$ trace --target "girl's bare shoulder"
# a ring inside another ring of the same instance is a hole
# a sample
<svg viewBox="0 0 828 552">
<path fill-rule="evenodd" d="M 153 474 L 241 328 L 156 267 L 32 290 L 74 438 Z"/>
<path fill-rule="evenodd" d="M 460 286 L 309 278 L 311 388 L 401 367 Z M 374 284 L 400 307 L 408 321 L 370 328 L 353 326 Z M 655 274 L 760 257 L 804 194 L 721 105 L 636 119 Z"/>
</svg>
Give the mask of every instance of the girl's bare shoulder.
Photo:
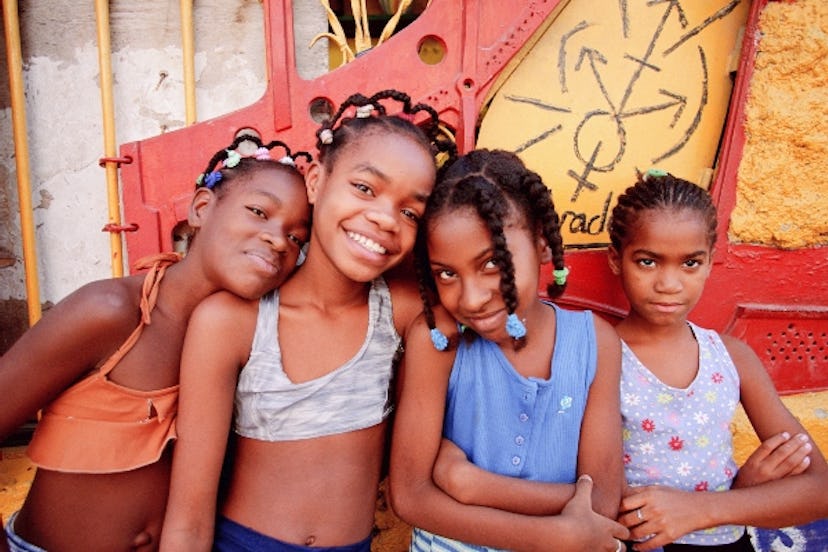
<svg viewBox="0 0 828 552">
<path fill-rule="evenodd" d="M 50 327 L 61 326 L 94 333 L 98 331 L 117 334 L 122 329 L 131 331 L 138 323 L 140 316 L 141 295 L 143 275 L 115 278 L 96 281 L 87 284 L 73 292 L 47 311 L 40 323 Z"/>
<path fill-rule="evenodd" d="M 423 305 L 417 281 L 410 279 L 390 278 L 386 280 L 390 291 L 394 320 L 398 333 L 405 335 L 415 320 L 423 311 Z"/>
</svg>

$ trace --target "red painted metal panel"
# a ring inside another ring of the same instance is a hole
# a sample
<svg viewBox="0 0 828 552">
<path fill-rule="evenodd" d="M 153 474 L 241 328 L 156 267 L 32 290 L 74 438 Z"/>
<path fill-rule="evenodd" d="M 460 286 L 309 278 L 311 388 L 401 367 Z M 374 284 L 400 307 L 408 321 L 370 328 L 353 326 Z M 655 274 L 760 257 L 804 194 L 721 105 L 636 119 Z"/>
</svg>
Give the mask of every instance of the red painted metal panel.
<svg viewBox="0 0 828 552">
<path fill-rule="evenodd" d="M 214 149 L 230 142 L 239 129 L 250 127 L 266 138 L 277 137 L 300 149 L 313 149 L 315 125 L 308 110 L 314 99 L 325 98 L 336 104 L 352 92 L 372 93 L 389 87 L 407 91 L 415 100 L 424 100 L 436 107 L 445 121 L 456 129 L 459 149 L 464 152 L 474 147 L 474 131 L 485 97 L 510 60 L 554 12 L 562 0 L 535 1 L 505 0 L 494 2 L 435 0 L 419 18 L 382 45 L 343 67 L 312 80 L 299 79 L 295 68 L 292 11 L 288 0 L 264 1 L 269 86 L 261 101 L 233 113 L 151 139 L 123 145 L 120 151 L 135 161 L 121 167 L 126 224 L 137 223 L 141 229 L 125 235 L 131 263 L 144 255 L 172 248 L 172 231 L 177 222 L 184 220 L 195 176 Z M 691 318 L 702 325 L 739 334 L 761 355 L 781 391 L 824 388 L 827 384 L 825 355 L 815 354 L 813 361 L 777 354 L 767 337 L 781 334 L 792 323 L 799 335 L 824 336 L 828 328 L 828 248 L 789 250 L 728 242 L 727 233 L 729 218 L 736 201 L 736 177 L 743 150 L 745 106 L 759 38 L 758 19 L 768 0 L 756 0 L 752 5 L 742 48 L 742 55 L 712 191 L 720 212 L 720 233 L 713 272 L 703 297 Z M 562 300 L 567 305 L 592 308 L 614 321 L 622 317 L 627 307 L 618 284 L 607 268 L 605 250 L 570 251 L 567 262 L 576 276 Z M 439 64 L 425 65 L 417 55 L 419 44 L 429 36 L 445 45 L 445 56 Z M 824 339 L 819 337 L 811 347 L 824 347 Z"/>
<path fill-rule="evenodd" d="M 756 352 L 764 358 L 766 365 L 780 392 L 799 392 L 806 390 L 828 389 L 828 307 L 804 307 L 794 312 L 788 308 L 769 305 L 741 305 L 736 308 L 733 319 L 726 329 L 728 333 L 752 343 Z"/>
<path fill-rule="evenodd" d="M 316 79 L 304 80 L 299 77 L 295 67 L 292 8 L 288 0 L 264 1 L 268 78 L 268 88 L 260 102 L 227 115 L 153 138 L 123 145 L 122 155 L 131 155 L 135 162 L 121 167 L 125 221 L 139 224 L 140 230 L 127 236 L 127 249 L 132 262 L 147 254 L 172 247 L 172 230 L 177 222 L 183 219 L 196 174 L 213 151 L 230 142 L 239 129 L 250 127 L 267 139 L 277 135 L 295 148 L 312 150 L 316 125 L 310 117 L 309 106 L 314 99 L 325 98 L 336 104 L 353 92 L 371 93 L 388 88 L 404 90 L 416 100 L 427 101 L 439 111 L 442 119 L 457 130 L 459 147 L 463 150 L 473 148 L 474 130 L 483 100 L 498 74 L 557 6 L 561 0 L 530 2 L 519 0 L 503 0 L 498 2 L 456 1 L 435 1 L 421 16 L 378 48 L 365 53 L 352 62 Z M 418 55 L 419 44 L 427 37 L 434 37 L 445 45 L 445 56 L 439 64 L 423 64 Z"/>
</svg>

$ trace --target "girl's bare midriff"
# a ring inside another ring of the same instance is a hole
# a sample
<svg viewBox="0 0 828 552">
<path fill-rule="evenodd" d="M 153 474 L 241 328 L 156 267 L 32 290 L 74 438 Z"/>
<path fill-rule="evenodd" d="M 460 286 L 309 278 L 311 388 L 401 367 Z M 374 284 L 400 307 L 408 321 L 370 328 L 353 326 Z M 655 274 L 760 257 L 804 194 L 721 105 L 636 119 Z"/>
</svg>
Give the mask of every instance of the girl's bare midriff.
<svg viewBox="0 0 828 552">
<path fill-rule="evenodd" d="M 368 537 L 372 529 L 384 442 L 385 422 L 366 429 L 336 435 L 296 441 L 268 442 L 239 437 L 229 494 L 221 510 L 221 514 L 238 523 L 283 541 L 310 546 L 336 546 L 356 543 Z"/>
<path fill-rule="evenodd" d="M 16 532 L 24 539 L 51 552 L 74 551 L 96 552 L 135 551 L 146 552 L 157 550 L 167 497 L 171 463 L 171 455 L 168 449 L 159 461 L 142 468 L 114 474 L 71 474 L 39 469 L 25 502 L 15 522 Z M 123 503 L 127 496 L 129 504 Z"/>
</svg>

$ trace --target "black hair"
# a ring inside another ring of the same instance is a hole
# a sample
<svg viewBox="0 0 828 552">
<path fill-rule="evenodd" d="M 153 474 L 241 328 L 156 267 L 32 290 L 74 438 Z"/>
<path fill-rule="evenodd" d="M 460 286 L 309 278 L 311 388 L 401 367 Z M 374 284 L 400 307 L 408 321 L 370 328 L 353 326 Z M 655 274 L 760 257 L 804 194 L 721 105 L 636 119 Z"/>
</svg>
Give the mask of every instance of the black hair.
<svg viewBox="0 0 828 552">
<path fill-rule="evenodd" d="M 357 93 L 349 96 L 332 116 L 323 123 L 316 133 L 317 138 L 318 160 L 327 170 L 331 170 L 340 152 L 350 144 L 370 133 L 383 132 L 410 136 L 435 158 L 438 168 L 446 165 L 447 161 L 456 157 L 456 146 L 450 133 L 445 125 L 441 124 L 437 111 L 428 104 L 418 103 L 413 105 L 409 95 L 393 89 L 378 92 L 370 97 Z M 402 114 L 388 115 L 385 107 L 380 101 L 389 99 L 399 102 L 402 107 Z M 428 115 L 427 121 L 421 127 L 413 121 L 422 111 Z M 350 108 L 354 108 L 353 116 L 344 116 Z"/>
<path fill-rule="evenodd" d="M 630 241 L 632 233 L 644 212 L 650 210 L 678 211 L 689 210 L 698 212 L 707 226 L 708 246 L 713 247 L 717 238 L 717 211 L 710 195 L 705 189 L 693 183 L 663 171 L 652 170 L 644 173 L 637 172 L 637 182 L 618 197 L 617 203 L 612 212 L 609 224 L 609 234 L 611 245 L 616 251 L 621 252 L 624 245 Z"/>
<path fill-rule="evenodd" d="M 467 207 L 474 210 L 487 227 L 491 235 L 494 250 L 493 259 L 501 273 L 500 290 L 509 313 L 514 313 L 518 302 L 512 257 L 506 243 L 504 227 L 511 216 L 522 222 L 534 236 L 542 235 L 550 247 L 554 270 L 565 270 L 559 218 L 552 200 L 551 192 L 538 174 L 528 169 L 516 154 L 502 150 L 477 149 L 460 157 L 442 174 L 429 198 L 419 229 L 415 252 L 415 261 L 426 320 L 432 330 L 436 325 L 431 305 L 436 287 L 431 272 L 425 238 L 431 221 L 443 213 Z M 553 282 L 546 287 L 549 298 L 559 297 L 567 285 Z"/>
<path fill-rule="evenodd" d="M 255 135 L 243 134 L 233 140 L 230 145 L 216 152 L 209 161 L 205 169 L 199 176 L 196 182 L 196 189 L 205 187 L 213 190 L 219 198 L 229 183 L 263 169 L 278 168 L 302 178 L 302 174 L 296 166 L 296 160 L 303 158 L 308 162 L 312 162 L 312 157 L 308 152 L 302 151 L 292 153 L 288 145 L 281 141 L 275 140 L 265 144 Z M 269 151 L 278 147 L 282 148 L 285 153 L 281 160 L 272 159 L 269 155 L 259 155 L 243 156 L 238 153 L 238 147 L 247 142 L 254 144 L 257 152 L 263 149 Z M 234 158 L 239 161 L 231 166 L 228 160 Z"/>
</svg>

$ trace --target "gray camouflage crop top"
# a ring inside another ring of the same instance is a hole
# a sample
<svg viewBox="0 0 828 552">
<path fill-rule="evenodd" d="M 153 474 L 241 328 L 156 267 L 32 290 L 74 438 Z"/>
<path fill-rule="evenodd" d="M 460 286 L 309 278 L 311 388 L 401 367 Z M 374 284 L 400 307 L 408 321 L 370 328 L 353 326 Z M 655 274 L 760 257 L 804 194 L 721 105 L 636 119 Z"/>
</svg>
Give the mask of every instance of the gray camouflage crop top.
<svg viewBox="0 0 828 552">
<path fill-rule="evenodd" d="M 285 373 L 282 366 L 278 332 L 279 295 L 277 289 L 261 298 L 251 354 L 248 361 L 241 371 L 235 395 L 235 432 L 242 436 L 267 441 L 296 440 L 348 432 L 370 427 L 383 421 L 391 411 L 389 389 L 393 366 L 401 340 L 394 326 L 390 292 L 384 279 L 378 278 L 372 282 L 369 294 L 369 321 L 366 339 L 357 354 L 343 365 L 317 379 L 294 384 Z M 320 339 L 319 347 L 325 343 Z"/>
</svg>

